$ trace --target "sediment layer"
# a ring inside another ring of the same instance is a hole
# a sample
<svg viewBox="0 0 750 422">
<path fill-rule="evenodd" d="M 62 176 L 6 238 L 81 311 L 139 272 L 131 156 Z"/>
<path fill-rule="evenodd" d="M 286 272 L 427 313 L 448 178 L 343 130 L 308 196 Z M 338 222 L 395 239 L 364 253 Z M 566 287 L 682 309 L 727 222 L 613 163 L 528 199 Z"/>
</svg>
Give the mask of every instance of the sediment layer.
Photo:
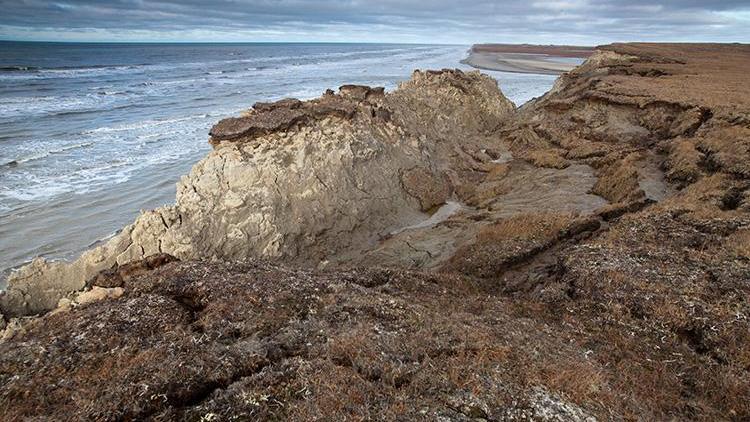
<svg viewBox="0 0 750 422">
<path fill-rule="evenodd" d="M 562 76 L 547 95 L 516 110 L 487 76 L 456 71 L 419 72 L 393 92 L 349 85 L 310 102 L 291 100 L 257 105 L 245 115 L 220 122 L 211 133 L 214 150 L 179 183 L 176 205 L 145 213 L 117 237 L 71 264 L 36 261 L 16 274 L 0 303 L 8 324 L 0 349 L 0 406 L 9 420 L 36 417 L 86 419 L 445 419 L 449 420 L 750 419 L 750 87 L 747 83 L 750 47 L 739 45 L 616 44 L 600 47 L 583 65 Z M 23 324 L 19 316 L 50 312 Z"/>
</svg>

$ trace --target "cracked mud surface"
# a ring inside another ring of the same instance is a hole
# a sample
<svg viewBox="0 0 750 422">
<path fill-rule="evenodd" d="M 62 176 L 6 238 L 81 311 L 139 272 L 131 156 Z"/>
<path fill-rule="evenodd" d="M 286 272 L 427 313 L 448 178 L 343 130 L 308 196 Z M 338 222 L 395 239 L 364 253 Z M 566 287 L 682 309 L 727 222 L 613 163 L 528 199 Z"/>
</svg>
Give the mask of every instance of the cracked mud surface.
<svg viewBox="0 0 750 422">
<path fill-rule="evenodd" d="M 216 125 L 215 150 L 182 181 L 177 205 L 145 214 L 119 237 L 68 268 L 38 261 L 16 280 L 16 293 L 1 298 L 0 307 L 8 318 L 57 308 L 43 318 L 9 319 L 0 346 L 0 412 L 9 420 L 32 418 L 87 420 L 364 420 L 744 420 L 750 417 L 750 87 L 747 83 L 750 49 L 737 45 L 616 44 L 601 47 L 586 63 L 560 78 L 552 92 L 515 111 L 483 76 L 453 72 L 420 72 L 393 94 L 351 85 L 312 103 L 259 104 L 246 116 Z M 249 236 L 249 227 L 265 228 L 271 242 Z M 451 213 L 438 211 L 452 203 L 464 205 Z M 92 274 L 73 282 L 66 276 Z"/>
</svg>

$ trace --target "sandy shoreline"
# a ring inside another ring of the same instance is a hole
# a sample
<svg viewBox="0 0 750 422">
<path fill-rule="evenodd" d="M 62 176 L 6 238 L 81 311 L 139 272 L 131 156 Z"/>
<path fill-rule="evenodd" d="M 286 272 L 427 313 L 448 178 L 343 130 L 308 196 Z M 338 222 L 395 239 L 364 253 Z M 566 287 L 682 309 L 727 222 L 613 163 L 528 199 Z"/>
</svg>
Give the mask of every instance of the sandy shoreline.
<svg viewBox="0 0 750 422">
<path fill-rule="evenodd" d="M 508 72 L 558 75 L 571 70 L 581 62 L 593 52 L 593 47 L 556 46 L 512 45 L 492 44 L 473 45 L 468 57 L 461 62 L 479 69 Z"/>
</svg>

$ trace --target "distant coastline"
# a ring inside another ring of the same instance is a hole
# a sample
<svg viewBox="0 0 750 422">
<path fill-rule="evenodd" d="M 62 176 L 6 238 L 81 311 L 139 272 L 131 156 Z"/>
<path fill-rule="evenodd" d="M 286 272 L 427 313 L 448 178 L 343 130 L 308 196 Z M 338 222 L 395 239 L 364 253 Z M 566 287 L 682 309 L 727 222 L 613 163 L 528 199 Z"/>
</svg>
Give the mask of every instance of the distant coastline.
<svg viewBox="0 0 750 422">
<path fill-rule="evenodd" d="M 546 74 L 557 75 L 571 70 L 594 52 L 594 47 L 578 46 L 536 45 L 522 44 L 518 45 L 504 44 L 476 44 L 470 49 L 468 57 L 461 62 L 478 69 L 518 73 Z"/>
</svg>

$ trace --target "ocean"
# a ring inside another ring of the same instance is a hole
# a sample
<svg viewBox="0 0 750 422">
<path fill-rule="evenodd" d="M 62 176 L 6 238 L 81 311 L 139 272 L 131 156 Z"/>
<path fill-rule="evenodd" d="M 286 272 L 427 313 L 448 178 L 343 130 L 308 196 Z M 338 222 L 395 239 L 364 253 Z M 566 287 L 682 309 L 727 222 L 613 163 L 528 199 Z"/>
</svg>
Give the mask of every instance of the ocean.
<svg viewBox="0 0 750 422">
<path fill-rule="evenodd" d="M 133 221 L 140 211 L 174 202 L 176 180 L 209 151 L 207 140 L 210 127 L 221 118 L 238 114 L 256 102 L 292 97 L 304 99 L 320 96 L 326 89 L 349 83 L 395 88 L 398 82 L 408 79 L 413 69 L 470 68 L 459 63 L 467 54 L 468 46 L 397 45 L 385 44 L 119 44 L 41 43 L 0 42 L 0 289 L 8 270 L 41 255 L 51 259 L 69 259 Z M 486 72 L 497 78 L 504 93 L 518 105 L 551 89 L 555 76 Z"/>
</svg>

